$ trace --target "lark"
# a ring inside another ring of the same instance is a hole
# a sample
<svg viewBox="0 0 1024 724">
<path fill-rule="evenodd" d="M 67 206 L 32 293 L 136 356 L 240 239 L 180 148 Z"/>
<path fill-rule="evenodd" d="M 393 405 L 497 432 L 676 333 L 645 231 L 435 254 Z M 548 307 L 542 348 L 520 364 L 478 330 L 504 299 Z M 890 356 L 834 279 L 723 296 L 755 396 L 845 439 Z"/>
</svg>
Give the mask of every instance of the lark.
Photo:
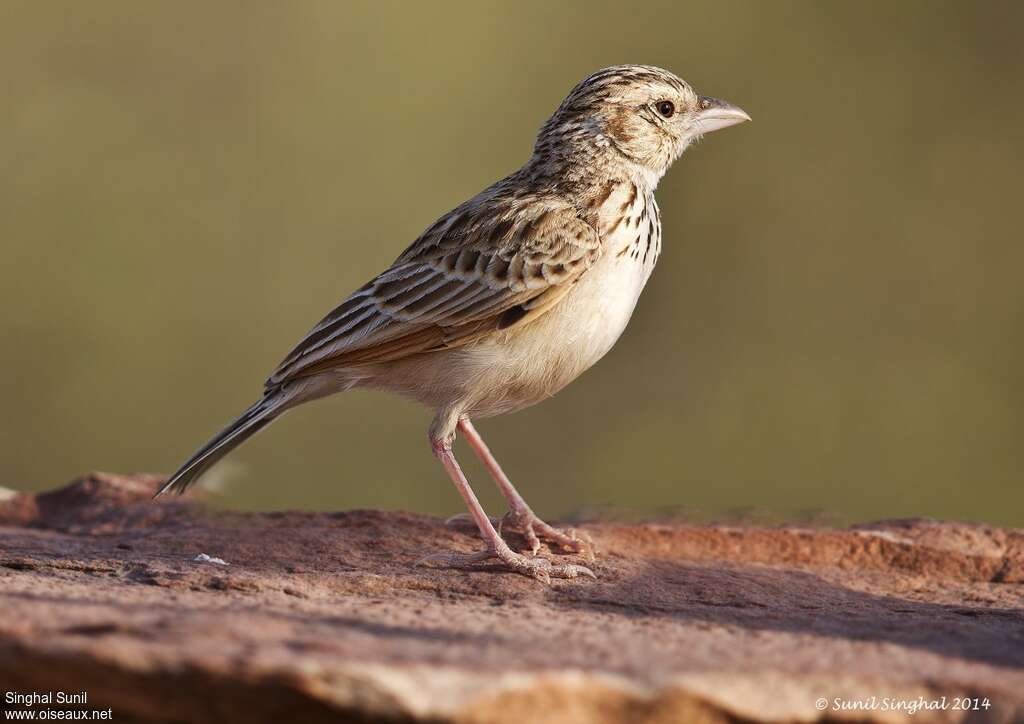
<svg viewBox="0 0 1024 724">
<path fill-rule="evenodd" d="M 601 69 L 579 83 L 540 129 L 531 158 L 521 168 L 438 219 L 387 268 L 330 312 L 299 342 L 267 379 L 262 397 L 187 460 L 159 492 L 183 492 L 222 457 L 292 407 L 352 388 L 378 389 L 410 397 L 437 411 L 428 432 L 431 447 L 462 497 L 486 547 L 476 554 L 428 556 L 434 562 L 455 567 L 495 558 L 517 572 L 545 581 L 595 575 L 586 565 L 556 562 L 538 555 L 543 539 L 553 551 L 583 553 L 588 547 L 573 533 L 550 527 L 531 510 L 486 446 L 471 420 L 515 412 L 549 398 L 602 358 L 621 335 L 662 250 L 661 218 L 654 194 L 660 179 L 685 150 L 702 135 L 751 119 L 743 110 L 724 101 L 700 95 L 673 73 L 651 66 L 625 65 Z M 510 507 L 502 523 L 522 534 L 529 550 L 513 551 L 482 507 L 453 454 L 453 441 L 460 431 L 490 473 Z"/>
</svg>

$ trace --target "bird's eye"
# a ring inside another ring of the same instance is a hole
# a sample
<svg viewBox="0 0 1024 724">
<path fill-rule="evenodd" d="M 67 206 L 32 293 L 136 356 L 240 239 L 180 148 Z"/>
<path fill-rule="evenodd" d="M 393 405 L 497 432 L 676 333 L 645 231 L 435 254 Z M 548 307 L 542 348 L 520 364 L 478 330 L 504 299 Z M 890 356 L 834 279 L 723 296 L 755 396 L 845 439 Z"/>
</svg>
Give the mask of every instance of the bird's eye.
<svg viewBox="0 0 1024 724">
<path fill-rule="evenodd" d="M 665 118 L 670 118 L 674 115 L 675 107 L 671 101 L 664 100 L 657 103 L 657 110 L 659 114 Z"/>
</svg>

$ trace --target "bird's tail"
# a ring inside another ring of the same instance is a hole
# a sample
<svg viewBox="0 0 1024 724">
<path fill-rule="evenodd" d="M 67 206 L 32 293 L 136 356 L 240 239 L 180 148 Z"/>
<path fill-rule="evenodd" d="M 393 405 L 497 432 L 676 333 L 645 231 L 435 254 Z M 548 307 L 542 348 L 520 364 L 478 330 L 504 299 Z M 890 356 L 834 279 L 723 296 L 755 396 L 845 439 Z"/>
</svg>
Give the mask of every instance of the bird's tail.
<svg viewBox="0 0 1024 724">
<path fill-rule="evenodd" d="M 179 494 L 183 493 L 206 471 L 234 449 L 270 423 L 291 406 L 286 396 L 271 393 L 250 407 L 203 446 L 176 471 L 153 497 L 172 491 Z"/>
</svg>

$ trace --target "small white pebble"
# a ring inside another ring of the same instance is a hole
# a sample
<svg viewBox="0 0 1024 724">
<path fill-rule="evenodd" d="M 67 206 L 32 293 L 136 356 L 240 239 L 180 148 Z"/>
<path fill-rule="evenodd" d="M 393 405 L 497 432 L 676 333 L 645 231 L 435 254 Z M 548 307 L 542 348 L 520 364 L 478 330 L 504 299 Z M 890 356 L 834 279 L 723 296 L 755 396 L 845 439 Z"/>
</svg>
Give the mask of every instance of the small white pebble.
<svg viewBox="0 0 1024 724">
<path fill-rule="evenodd" d="M 220 558 L 210 556 L 204 553 L 200 553 L 192 559 L 195 562 L 208 563 L 226 566 L 230 564 Z"/>
</svg>

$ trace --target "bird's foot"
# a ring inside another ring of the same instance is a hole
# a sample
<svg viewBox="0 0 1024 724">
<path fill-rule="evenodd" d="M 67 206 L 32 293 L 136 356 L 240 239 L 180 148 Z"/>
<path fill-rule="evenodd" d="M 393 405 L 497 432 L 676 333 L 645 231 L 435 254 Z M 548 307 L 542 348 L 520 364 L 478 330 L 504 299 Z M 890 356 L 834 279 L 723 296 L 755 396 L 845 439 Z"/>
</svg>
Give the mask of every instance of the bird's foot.
<svg viewBox="0 0 1024 724">
<path fill-rule="evenodd" d="M 429 555 L 417 561 L 416 565 L 427 563 L 435 563 L 443 567 L 461 568 L 492 559 L 497 559 L 517 573 L 528 576 L 549 584 L 553 578 L 572 579 L 583 576 L 596 577 L 592 570 L 582 565 L 570 564 L 554 565 L 548 559 L 516 553 L 502 542 L 499 546 L 470 554 L 453 554 L 443 553 Z"/>
<path fill-rule="evenodd" d="M 595 546 L 589 535 L 584 532 L 573 529 L 563 530 L 553 527 L 542 520 L 528 507 L 524 509 L 510 509 L 503 518 L 489 518 L 500 534 L 505 527 L 525 537 L 530 556 L 536 556 L 540 549 L 542 540 L 554 545 L 565 551 L 584 555 L 590 563 L 595 560 Z M 472 517 L 466 513 L 459 513 L 445 520 L 445 525 L 475 527 Z"/>
<path fill-rule="evenodd" d="M 594 562 L 594 544 L 586 534 L 570 529 L 563 531 L 548 524 L 539 518 L 529 507 L 514 507 L 507 512 L 498 527 L 500 533 L 505 526 L 524 535 L 531 555 L 536 555 L 540 549 L 542 540 L 569 552 L 585 555 L 590 562 Z"/>
</svg>

